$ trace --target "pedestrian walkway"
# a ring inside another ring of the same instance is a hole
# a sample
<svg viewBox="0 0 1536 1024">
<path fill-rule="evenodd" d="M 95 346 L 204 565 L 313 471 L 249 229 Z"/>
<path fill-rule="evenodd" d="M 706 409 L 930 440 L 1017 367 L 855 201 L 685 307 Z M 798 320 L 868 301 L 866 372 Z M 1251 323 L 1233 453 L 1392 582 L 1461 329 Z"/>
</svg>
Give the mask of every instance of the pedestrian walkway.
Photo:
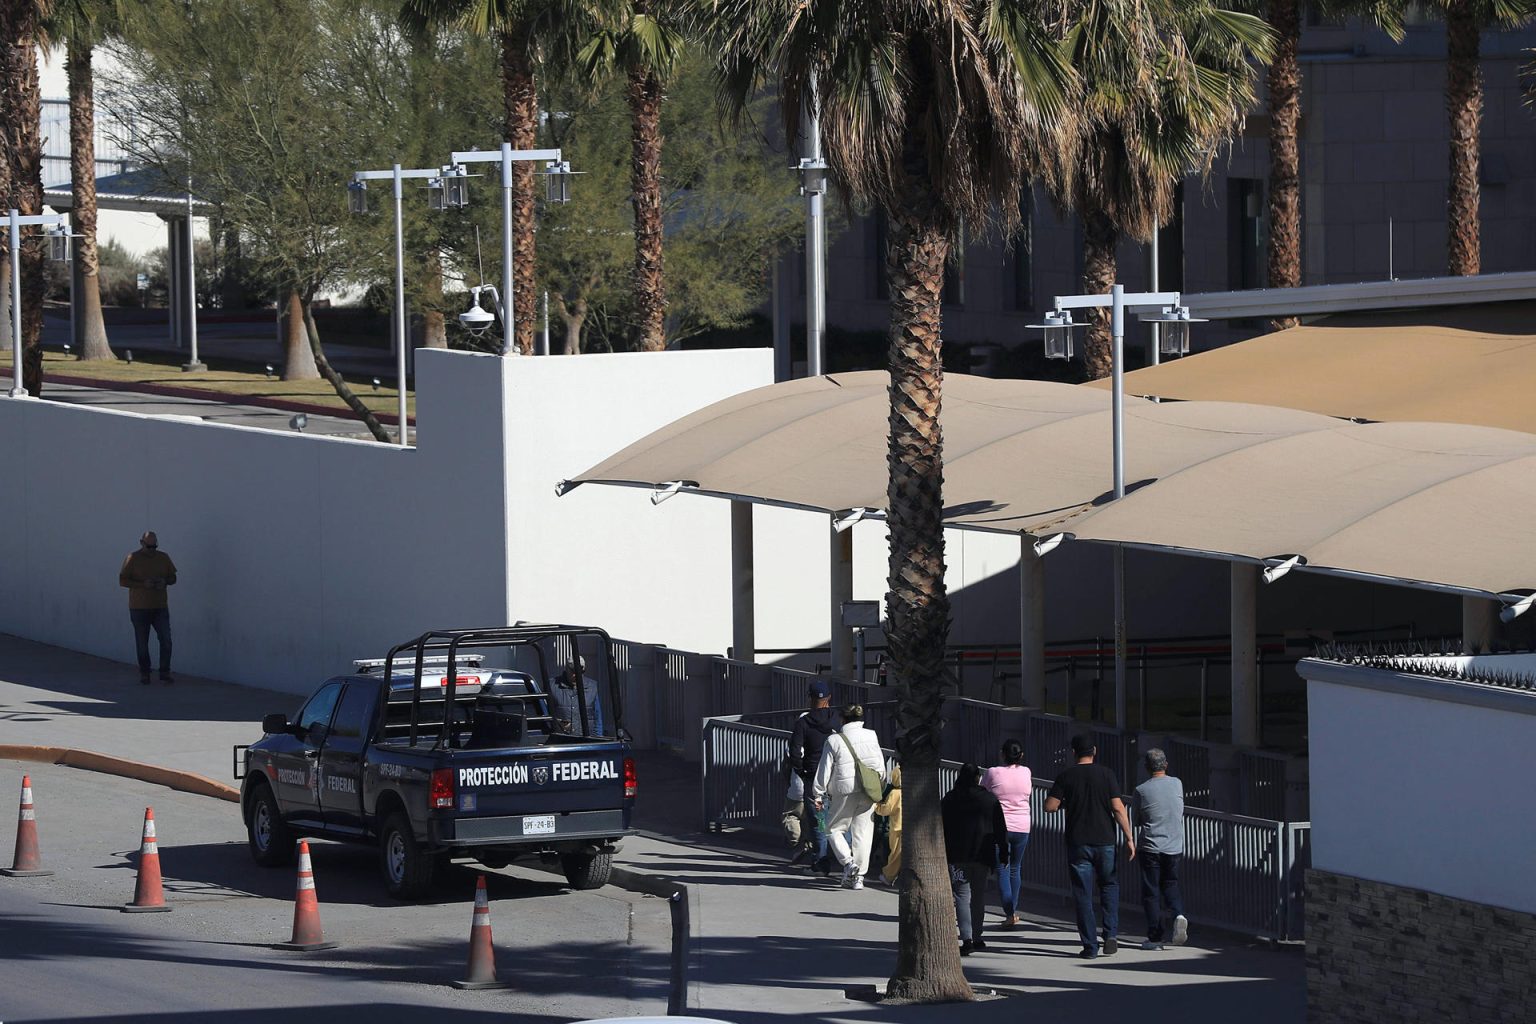
<svg viewBox="0 0 1536 1024">
<path fill-rule="evenodd" d="M 1183 1024 L 1238 1019 L 1244 1024 L 1294 1024 L 1305 1019 L 1305 975 L 1301 952 L 1222 935 L 1195 933 L 1189 946 L 1149 954 L 1127 943 L 1117 955 L 1085 963 L 1074 956 L 1079 945 L 1066 902 L 1043 898 L 1022 907 L 1023 927 L 1013 932 L 987 931 L 990 949 L 962 961 L 973 985 L 1005 994 L 967 1007 L 887 1007 L 845 998 L 848 986 L 883 986 L 894 963 L 898 896 L 880 885 L 854 892 L 788 868 L 780 851 L 760 837 L 701 831 L 698 768 L 665 754 L 641 753 L 637 823 L 644 833 L 626 841 L 620 863 L 688 885 L 693 893 L 692 1012 L 746 1024 L 770 1024 L 781 1019 L 946 1024 L 956 1019 L 1001 1024 L 1134 1018 L 1140 1024 Z M 183 676 L 172 686 L 140 687 L 134 667 L 0 635 L 0 743 L 84 748 L 229 780 L 231 744 L 257 739 L 262 714 L 295 709 L 300 697 Z"/>
</svg>

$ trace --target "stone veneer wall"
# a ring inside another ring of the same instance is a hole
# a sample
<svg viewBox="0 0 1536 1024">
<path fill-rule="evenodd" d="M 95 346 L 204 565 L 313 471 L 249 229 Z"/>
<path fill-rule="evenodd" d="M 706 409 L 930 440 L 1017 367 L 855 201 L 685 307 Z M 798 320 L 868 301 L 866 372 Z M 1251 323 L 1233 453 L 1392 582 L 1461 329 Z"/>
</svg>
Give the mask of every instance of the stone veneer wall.
<svg viewBox="0 0 1536 1024">
<path fill-rule="evenodd" d="M 1305 913 L 1309 1024 L 1375 1024 L 1408 1022 L 1524 1024 L 1536 1018 L 1536 916 L 1412 889 L 1316 870 L 1308 871 Z"/>
</svg>

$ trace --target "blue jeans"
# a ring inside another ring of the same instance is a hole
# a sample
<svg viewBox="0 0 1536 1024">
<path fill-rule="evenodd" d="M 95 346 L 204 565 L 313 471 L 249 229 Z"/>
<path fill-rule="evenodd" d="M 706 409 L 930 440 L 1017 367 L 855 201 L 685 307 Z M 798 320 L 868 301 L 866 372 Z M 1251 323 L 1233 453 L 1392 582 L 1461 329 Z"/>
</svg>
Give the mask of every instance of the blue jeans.
<svg viewBox="0 0 1536 1024">
<path fill-rule="evenodd" d="M 1179 866 L 1183 855 L 1138 851 L 1137 863 L 1141 864 L 1143 906 L 1147 923 L 1147 939 L 1153 942 L 1161 942 L 1166 934 L 1164 921 L 1184 914 L 1179 882 Z"/>
<path fill-rule="evenodd" d="M 1021 892 L 1021 877 L 1022 857 L 1029 841 L 1029 833 L 1008 831 L 1006 835 L 1010 861 L 1007 865 L 996 864 L 997 875 L 1003 915 L 1007 917 L 1015 916 Z"/>
<path fill-rule="evenodd" d="M 1076 916 L 1080 938 L 1084 947 L 1097 951 L 1099 946 L 1095 921 L 1094 895 L 1096 888 L 1101 902 L 1103 935 L 1106 939 L 1118 936 L 1118 884 L 1116 874 L 1116 853 L 1114 845 L 1070 845 L 1068 849 L 1069 874 L 1072 891 L 1076 904 Z"/>
<path fill-rule="evenodd" d="M 149 675 L 151 668 L 148 640 L 150 629 L 154 628 L 159 644 L 160 673 L 165 674 L 170 672 L 171 664 L 172 642 L 169 613 L 167 608 L 151 609 L 129 609 L 134 630 L 137 661 L 141 674 Z"/>
<path fill-rule="evenodd" d="M 949 863 L 949 869 L 960 941 L 967 943 L 981 940 L 985 913 L 988 866 L 981 862 Z"/>
</svg>

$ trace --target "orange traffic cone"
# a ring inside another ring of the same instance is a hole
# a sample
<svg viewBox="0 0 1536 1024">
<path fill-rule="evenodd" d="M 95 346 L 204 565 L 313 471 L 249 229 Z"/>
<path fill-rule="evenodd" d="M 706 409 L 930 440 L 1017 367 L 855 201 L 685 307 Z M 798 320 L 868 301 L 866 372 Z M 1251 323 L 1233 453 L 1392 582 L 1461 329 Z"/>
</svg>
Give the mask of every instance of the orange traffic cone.
<svg viewBox="0 0 1536 1024">
<path fill-rule="evenodd" d="M 469 978 L 452 982 L 455 988 L 476 990 L 502 988 L 508 987 L 508 983 L 498 982 L 496 977 L 487 891 L 484 875 L 478 876 L 470 937 L 468 968 Z"/>
<path fill-rule="evenodd" d="M 121 909 L 125 912 L 135 913 L 152 912 L 170 912 L 173 908 L 166 904 L 163 896 L 162 883 L 153 811 L 152 807 L 146 809 L 143 827 L 139 869 L 137 877 L 134 901 Z"/>
<path fill-rule="evenodd" d="M 320 918 L 309 849 L 306 841 L 301 841 L 299 845 L 297 879 L 292 936 L 288 942 L 274 944 L 274 948 L 305 951 L 334 948 L 337 944 L 332 942 L 325 942 Z"/>
<path fill-rule="evenodd" d="M 9 869 L 0 869 L 0 874 L 15 877 L 44 876 L 54 874 L 51 870 L 43 869 L 40 856 L 32 794 L 29 776 L 23 775 L 13 866 Z"/>
</svg>

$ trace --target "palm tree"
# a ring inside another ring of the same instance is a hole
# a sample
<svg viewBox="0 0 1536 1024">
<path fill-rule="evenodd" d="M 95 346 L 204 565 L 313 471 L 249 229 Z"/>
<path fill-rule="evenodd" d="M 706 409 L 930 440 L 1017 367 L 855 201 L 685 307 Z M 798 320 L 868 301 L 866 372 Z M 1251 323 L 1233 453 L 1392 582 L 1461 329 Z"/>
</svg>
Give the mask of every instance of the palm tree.
<svg viewBox="0 0 1536 1024">
<path fill-rule="evenodd" d="M 42 214 L 40 111 L 41 106 L 36 56 L 40 30 L 49 5 L 39 0 L 0 0 L 0 129 L 0 158 L 6 162 L 4 207 L 17 209 L 24 215 Z M 12 273 L 22 274 L 22 384 L 30 395 L 41 395 L 43 351 L 40 344 L 45 286 L 45 253 L 40 232 L 35 228 L 25 229 L 20 261 L 15 253 L 9 253 Z"/>
<path fill-rule="evenodd" d="M 70 134 L 73 230 L 78 237 L 74 245 L 75 277 L 81 290 L 77 306 L 82 360 L 115 360 L 109 343 L 102 314 L 97 236 L 96 165 L 94 145 L 95 117 L 92 63 L 94 47 L 119 32 L 125 13 L 121 0 L 60 0 L 51 13 L 46 27 L 49 37 L 63 41 L 67 52 L 66 66 L 70 106 Z"/>
<path fill-rule="evenodd" d="M 807 103 L 819 113 L 833 180 L 848 198 L 882 208 L 889 221 L 887 272 L 890 280 L 888 489 L 889 571 L 887 602 L 891 664 L 898 694 L 908 856 L 902 871 L 897 961 L 887 989 L 888 998 L 929 1002 L 972 998 L 960 966 L 939 813 L 940 709 L 949 680 L 943 664 L 951 612 L 944 582 L 941 306 L 945 262 L 959 225 L 1015 218 L 1033 171 L 1050 168 L 1042 153 L 1075 140 L 1070 73 L 1042 8 L 1022 0 L 954 0 L 941 4 L 902 0 L 806 0 L 795 4 L 740 0 L 715 0 L 699 12 L 718 36 L 709 44 L 721 57 L 721 94 L 736 111 L 768 81 L 776 79 L 788 137 Z"/>
<path fill-rule="evenodd" d="M 1189 172 L 1208 169 L 1221 145 L 1234 135 L 1255 98 L 1253 59 L 1269 56 L 1269 32 L 1261 18 L 1220 7 L 1212 0 L 1089 0 L 1077 8 L 1064 45 L 1083 86 L 1082 133 L 1074 171 L 1057 176 L 1070 187 L 1057 195 L 1076 208 L 1084 226 L 1084 292 L 1106 293 L 1116 278 L 1116 247 L 1122 234 L 1145 240 L 1168 217 L 1176 184 Z M 1089 380 L 1108 376 L 1113 364 L 1108 314 L 1100 309 L 1092 319 L 1085 352 Z"/>
<path fill-rule="evenodd" d="M 634 211 L 635 248 L 632 281 L 637 321 L 637 347 L 645 352 L 665 349 L 666 298 L 664 272 L 661 164 L 662 149 L 661 116 L 662 90 L 677 64 L 685 39 L 679 20 L 682 8 L 668 0 L 625 0 L 617 4 L 599 4 L 592 37 L 578 56 L 582 69 L 593 79 L 609 73 L 624 73 L 626 80 L 626 97 L 631 113 L 631 199 Z"/>
<path fill-rule="evenodd" d="M 587 11 L 575 0 L 404 0 L 400 18 L 408 30 L 419 31 L 431 26 L 464 28 L 483 36 L 496 38 L 500 47 L 504 116 L 504 139 L 515 149 L 532 149 L 536 145 L 539 122 L 536 70 L 543 59 L 566 63 L 573 59 L 575 44 Z M 515 342 L 521 353 L 532 353 L 536 310 L 534 209 L 536 169 L 527 161 L 518 161 L 513 169 L 513 309 L 521 312 L 515 322 Z"/>
</svg>

